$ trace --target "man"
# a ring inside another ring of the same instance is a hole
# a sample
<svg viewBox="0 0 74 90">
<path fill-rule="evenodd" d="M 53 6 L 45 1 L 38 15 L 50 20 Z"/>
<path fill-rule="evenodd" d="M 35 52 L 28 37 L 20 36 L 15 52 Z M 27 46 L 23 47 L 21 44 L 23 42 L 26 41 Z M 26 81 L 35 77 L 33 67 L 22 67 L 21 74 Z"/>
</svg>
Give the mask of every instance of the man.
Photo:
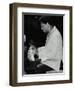
<svg viewBox="0 0 74 90">
<path fill-rule="evenodd" d="M 50 67 L 53 69 L 54 69 L 54 71 L 58 72 L 60 69 L 60 65 L 61 61 L 63 58 L 63 52 L 62 41 L 62 37 L 60 33 L 56 27 L 56 25 L 55 27 L 53 23 L 55 22 L 50 19 L 48 21 L 47 17 L 42 17 L 40 18 L 41 26 L 41 30 L 45 33 L 47 33 L 46 42 L 45 41 L 45 46 L 39 47 L 38 49 L 39 59 L 41 59 L 41 63 Z M 40 65 L 37 66 L 40 67 Z"/>
</svg>

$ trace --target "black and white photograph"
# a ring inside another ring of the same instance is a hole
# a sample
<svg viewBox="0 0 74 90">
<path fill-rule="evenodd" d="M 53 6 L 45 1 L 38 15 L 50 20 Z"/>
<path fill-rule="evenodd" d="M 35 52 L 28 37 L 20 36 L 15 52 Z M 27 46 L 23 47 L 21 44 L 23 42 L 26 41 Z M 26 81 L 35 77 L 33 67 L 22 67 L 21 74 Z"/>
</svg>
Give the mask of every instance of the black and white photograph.
<svg viewBox="0 0 74 90">
<path fill-rule="evenodd" d="M 32 14 L 26 15 L 23 13 L 23 28 L 24 32 L 23 37 L 24 38 L 22 42 L 23 42 L 24 46 L 22 50 L 24 50 L 24 58 L 22 59 L 23 61 L 23 66 L 22 68 L 23 74 L 40 74 L 57 73 L 62 73 L 63 71 L 63 15 L 47 14 L 49 15 L 33 15 L 35 14 L 31 15 Z"/>
<path fill-rule="evenodd" d="M 28 4 L 16 3 L 14 3 L 10 5 L 10 85 L 15 86 L 37 85 L 48 84 L 71 83 L 72 81 L 72 7 L 70 6 L 51 5 Z"/>
</svg>

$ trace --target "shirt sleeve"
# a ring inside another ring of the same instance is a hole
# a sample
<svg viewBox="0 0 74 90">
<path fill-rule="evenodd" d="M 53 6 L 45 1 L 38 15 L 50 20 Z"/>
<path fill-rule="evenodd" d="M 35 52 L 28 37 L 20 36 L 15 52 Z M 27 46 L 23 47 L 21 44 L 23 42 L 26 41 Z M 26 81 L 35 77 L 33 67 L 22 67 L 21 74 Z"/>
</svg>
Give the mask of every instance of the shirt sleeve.
<svg viewBox="0 0 74 90">
<path fill-rule="evenodd" d="M 60 42 L 62 42 L 60 37 L 57 35 L 52 36 L 49 40 L 48 38 L 48 40 L 45 46 L 46 47 L 43 47 L 39 48 L 39 55 L 42 60 L 43 61 L 47 60 L 45 59 L 54 60 L 55 58 L 59 47 L 62 43 Z"/>
</svg>

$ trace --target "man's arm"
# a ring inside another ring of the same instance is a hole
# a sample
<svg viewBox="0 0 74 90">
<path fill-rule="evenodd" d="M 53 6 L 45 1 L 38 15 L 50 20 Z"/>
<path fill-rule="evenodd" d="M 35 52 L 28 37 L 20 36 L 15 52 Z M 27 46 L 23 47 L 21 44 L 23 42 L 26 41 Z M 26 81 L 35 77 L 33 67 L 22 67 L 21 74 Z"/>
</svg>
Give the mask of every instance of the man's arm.
<svg viewBox="0 0 74 90">
<path fill-rule="evenodd" d="M 39 54 L 39 56 L 42 60 L 43 61 L 47 59 L 52 60 L 50 59 L 54 60 L 59 48 L 62 47 L 62 39 L 58 36 L 53 36 L 52 38 L 48 40 L 47 45 L 46 43 L 45 47 L 38 48 Z"/>
</svg>

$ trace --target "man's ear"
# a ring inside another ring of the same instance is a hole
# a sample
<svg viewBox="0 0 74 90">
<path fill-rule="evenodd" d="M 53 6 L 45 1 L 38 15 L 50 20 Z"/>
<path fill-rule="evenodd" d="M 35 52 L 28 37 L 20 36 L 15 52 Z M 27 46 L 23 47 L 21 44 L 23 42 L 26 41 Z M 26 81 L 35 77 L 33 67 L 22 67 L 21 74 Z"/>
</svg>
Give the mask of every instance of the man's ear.
<svg viewBox="0 0 74 90">
<path fill-rule="evenodd" d="M 45 24 L 49 27 L 50 24 L 48 22 Z"/>
<path fill-rule="evenodd" d="M 49 25 L 48 21 L 46 24 Z"/>
</svg>

